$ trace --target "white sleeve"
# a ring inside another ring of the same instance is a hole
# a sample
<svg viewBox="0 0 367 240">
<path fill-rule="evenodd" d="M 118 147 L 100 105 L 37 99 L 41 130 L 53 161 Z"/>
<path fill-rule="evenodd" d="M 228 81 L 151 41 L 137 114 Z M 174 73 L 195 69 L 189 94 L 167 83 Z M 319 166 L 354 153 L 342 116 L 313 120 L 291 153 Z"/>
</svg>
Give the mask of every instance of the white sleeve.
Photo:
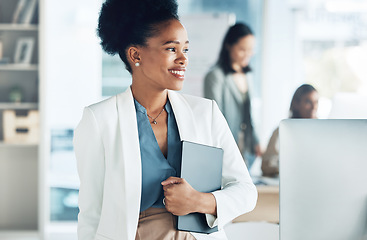
<svg viewBox="0 0 367 240">
<path fill-rule="evenodd" d="M 215 102 L 213 101 L 212 131 L 213 143 L 224 150 L 222 176 L 222 189 L 212 193 L 216 199 L 217 209 L 217 218 L 206 213 L 208 223 L 211 228 L 218 224 L 218 230 L 222 229 L 224 225 L 228 223 L 238 216 L 253 210 L 257 201 L 257 191 L 255 186 L 253 183 L 241 154 L 233 137 L 226 121 Z"/>
<path fill-rule="evenodd" d="M 104 163 L 104 149 L 100 132 L 94 115 L 91 109 L 87 107 L 84 110 L 83 116 L 79 124 L 75 130 L 74 137 L 74 148 L 76 156 L 78 172 L 80 180 L 79 199 L 78 203 L 80 211 L 78 217 L 78 240 L 91 240 L 95 238 L 96 233 L 100 219 L 103 195 L 104 175 L 105 164 Z"/>
</svg>

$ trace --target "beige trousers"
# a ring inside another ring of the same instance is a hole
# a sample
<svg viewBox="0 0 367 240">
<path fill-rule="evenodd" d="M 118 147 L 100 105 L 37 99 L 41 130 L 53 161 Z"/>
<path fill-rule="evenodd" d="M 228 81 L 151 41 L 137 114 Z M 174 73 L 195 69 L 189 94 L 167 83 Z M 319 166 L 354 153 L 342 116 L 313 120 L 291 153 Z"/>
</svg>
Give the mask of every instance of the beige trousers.
<svg viewBox="0 0 367 240">
<path fill-rule="evenodd" d="M 139 218 L 138 226 L 136 234 L 135 240 L 196 240 L 189 232 L 181 231 L 176 230 L 175 225 L 176 227 L 176 217 L 174 216 L 164 208 L 150 208 L 140 213 Z"/>
</svg>

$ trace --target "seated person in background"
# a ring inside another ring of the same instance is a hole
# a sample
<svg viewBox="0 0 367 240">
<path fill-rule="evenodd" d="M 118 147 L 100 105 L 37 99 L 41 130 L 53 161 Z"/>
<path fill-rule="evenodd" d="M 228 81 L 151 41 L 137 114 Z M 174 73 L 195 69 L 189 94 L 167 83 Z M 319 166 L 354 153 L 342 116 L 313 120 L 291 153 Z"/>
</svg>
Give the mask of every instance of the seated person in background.
<svg viewBox="0 0 367 240">
<path fill-rule="evenodd" d="M 317 113 L 319 96 L 317 90 L 312 86 L 308 84 L 303 84 L 296 90 L 293 96 L 290 107 L 290 118 L 306 118 L 313 119 L 317 118 Z M 274 177 L 278 176 L 279 172 L 279 127 L 273 133 L 271 137 L 266 150 L 262 157 L 262 164 L 261 168 L 264 176 Z"/>
</svg>

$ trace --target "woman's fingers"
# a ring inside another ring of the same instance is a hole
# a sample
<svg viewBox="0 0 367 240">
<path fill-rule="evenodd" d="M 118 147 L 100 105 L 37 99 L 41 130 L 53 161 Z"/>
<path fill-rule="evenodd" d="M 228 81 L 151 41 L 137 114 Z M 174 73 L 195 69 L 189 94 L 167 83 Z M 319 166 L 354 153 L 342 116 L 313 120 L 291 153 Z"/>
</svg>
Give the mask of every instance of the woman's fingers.
<svg viewBox="0 0 367 240">
<path fill-rule="evenodd" d="M 185 215 L 191 212 L 195 212 L 195 205 L 193 201 L 196 199 L 195 194 L 198 192 L 192 188 L 190 184 L 182 178 L 171 177 L 166 180 L 162 182 L 163 187 L 164 191 L 165 201 L 165 206 L 167 210 L 175 215 Z"/>
<path fill-rule="evenodd" d="M 182 178 L 174 177 L 169 177 L 169 178 L 165 180 L 162 182 L 160 183 L 164 186 L 172 184 L 177 184 L 182 183 L 183 179 Z"/>
<path fill-rule="evenodd" d="M 163 189 L 165 192 L 169 189 L 173 187 L 178 184 L 181 184 L 185 182 L 184 179 L 179 178 L 175 177 L 170 177 L 161 183 L 163 187 Z"/>
</svg>

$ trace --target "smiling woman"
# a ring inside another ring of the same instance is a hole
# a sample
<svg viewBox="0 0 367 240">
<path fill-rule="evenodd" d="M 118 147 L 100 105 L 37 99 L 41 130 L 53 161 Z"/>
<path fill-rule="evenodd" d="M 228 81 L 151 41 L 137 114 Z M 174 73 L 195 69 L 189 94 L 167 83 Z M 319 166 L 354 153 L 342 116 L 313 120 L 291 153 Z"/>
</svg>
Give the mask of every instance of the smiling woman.
<svg viewBox="0 0 367 240">
<path fill-rule="evenodd" d="M 80 180 L 78 230 L 79 240 L 102 239 L 128 240 L 135 239 L 163 240 L 176 239 L 226 239 L 223 226 L 239 215 L 252 210 L 256 204 L 257 192 L 228 126 L 216 103 L 210 100 L 181 94 L 174 92 L 182 88 L 188 61 L 189 42 L 186 30 L 179 20 L 176 0 L 107 0 L 103 5 L 100 13 L 98 31 L 103 49 L 110 54 L 118 54 L 132 77 L 132 84 L 126 91 L 101 102 L 85 108 L 82 119 L 75 131 L 74 142 Z M 180 177 L 181 168 L 182 140 L 223 148 L 222 190 L 206 193 L 197 191 L 184 179 Z M 176 230 L 176 216 L 184 215 L 195 212 L 205 214 L 205 224 L 212 228 L 218 226 L 219 231 L 209 235 Z"/>
<path fill-rule="evenodd" d="M 164 89 L 179 90 L 182 88 L 186 67 L 188 63 L 188 55 L 187 57 L 189 43 L 187 33 L 184 27 L 177 19 L 175 19 L 156 25 L 160 30 L 160 34 L 147 39 L 146 46 L 132 46 L 128 48 L 127 52 L 129 64 L 133 66 L 132 72 L 133 80 L 132 89 L 143 83 L 144 88 L 150 92 L 154 89 L 160 91 Z M 135 63 L 139 63 L 139 67 L 136 67 Z"/>
</svg>

